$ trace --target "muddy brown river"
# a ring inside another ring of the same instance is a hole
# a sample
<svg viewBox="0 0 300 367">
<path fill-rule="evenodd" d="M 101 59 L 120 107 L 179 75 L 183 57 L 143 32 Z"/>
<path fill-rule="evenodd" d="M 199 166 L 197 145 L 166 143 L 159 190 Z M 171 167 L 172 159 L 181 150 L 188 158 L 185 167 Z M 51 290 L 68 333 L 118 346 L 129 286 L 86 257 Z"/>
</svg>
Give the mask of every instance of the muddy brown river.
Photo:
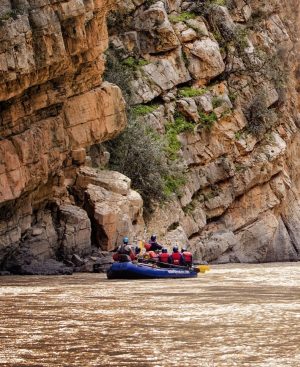
<svg viewBox="0 0 300 367">
<path fill-rule="evenodd" d="M 78 274 L 71 276 L 45 277 L 0 277 L 0 366 L 29 367 L 51 366 L 86 367 L 92 366 L 189 367 L 249 366 L 270 367 L 300 366 L 300 263 L 286 264 L 258 265 L 234 265 L 214 266 L 210 272 L 200 275 L 197 279 L 140 281 L 108 281 L 103 274 Z"/>
</svg>

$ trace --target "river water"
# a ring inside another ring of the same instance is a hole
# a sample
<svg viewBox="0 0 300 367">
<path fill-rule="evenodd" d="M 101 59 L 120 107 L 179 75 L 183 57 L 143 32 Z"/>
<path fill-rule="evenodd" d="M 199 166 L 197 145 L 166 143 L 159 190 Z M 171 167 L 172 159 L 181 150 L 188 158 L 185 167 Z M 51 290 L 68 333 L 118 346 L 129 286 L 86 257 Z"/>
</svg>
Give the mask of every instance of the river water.
<svg viewBox="0 0 300 367">
<path fill-rule="evenodd" d="M 0 277 L 0 366 L 28 367 L 65 366 L 87 367 L 91 366 L 188 367 L 254 366 L 267 367 L 300 366 L 300 263 L 257 265 L 232 265 L 216 266 L 208 273 L 199 275 L 198 279 L 139 281 L 108 281 L 102 274 L 77 274 L 72 276 L 44 277 Z"/>
</svg>

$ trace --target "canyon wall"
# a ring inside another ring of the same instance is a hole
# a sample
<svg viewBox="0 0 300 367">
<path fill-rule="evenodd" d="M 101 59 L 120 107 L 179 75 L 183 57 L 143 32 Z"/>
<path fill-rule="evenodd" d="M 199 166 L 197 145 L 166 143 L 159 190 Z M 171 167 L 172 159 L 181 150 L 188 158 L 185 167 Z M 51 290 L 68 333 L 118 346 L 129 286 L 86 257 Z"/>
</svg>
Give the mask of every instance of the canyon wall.
<svg viewBox="0 0 300 367">
<path fill-rule="evenodd" d="M 297 1 L 234 0 L 230 1 L 130 0 L 116 2 L 112 0 L 4 0 L 0 8 L 0 269 L 18 273 L 51 273 L 68 272 L 67 266 L 88 269 L 92 261 L 100 261 L 103 250 L 111 250 L 125 234 L 139 239 L 145 230 L 141 196 L 132 189 L 130 179 L 117 172 L 100 169 L 94 161 L 101 161 L 98 145 L 117 136 L 126 126 L 125 102 L 119 87 L 104 80 L 105 54 L 109 42 L 120 63 L 130 69 L 133 77 L 130 86 L 130 106 L 151 106 L 151 112 L 139 114 L 139 121 L 166 135 L 170 124 L 176 124 L 179 115 L 190 127 L 177 133 L 181 148 L 177 153 L 186 166 L 184 186 L 165 203 L 158 206 L 146 224 L 148 234 L 154 232 L 167 244 L 187 244 L 200 260 L 220 262 L 252 262 L 298 260 L 300 250 L 300 170 L 299 62 L 299 5 Z M 98 152 L 92 160 L 90 156 L 91 147 Z M 81 258 L 90 256 L 88 264 Z"/>
<path fill-rule="evenodd" d="M 162 242 L 181 245 L 186 243 L 201 260 L 220 262 L 253 262 L 298 260 L 300 251 L 299 160 L 299 19 L 300 4 L 295 1 L 262 1 L 252 0 L 216 1 L 134 1 L 121 5 L 111 22 L 110 35 L 112 48 L 127 65 L 135 63 L 134 77 L 131 86 L 131 105 L 147 104 L 152 111 L 143 113 L 138 118 L 141 123 L 147 124 L 168 137 L 170 127 L 187 122 L 178 136 L 181 145 L 179 153 L 186 166 L 185 184 L 180 193 L 167 203 L 157 208 L 147 224 L 148 231 L 157 233 Z"/>
<path fill-rule="evenodd" d="M 104 82 L 102 78 L 105 65 L 104 53 L 108 45 L 106 17 L 114 2 L 102 0 L 73 0 L 69 1 L 41 0 L 29 0 L 5 1 L 0 7 L 0 74 L 0 257 L 1 268 L 23 273 L 40 272 L 61 272 L 64 267 L 55 260 L 71 259 L 73 255 L 84 256 L 92 253 L 91 233 L 95 222 L 108 221 L 111 227 L 108 233 L 102 233 L 103 249 L 110 245 L 116 235 L 115 226 L 126 225 L 125 232 L 131 229 L 131 221 L 141 217 L 141 198 L 130 189 L 130 180 L 120 175 L 112 177 L 112 172 L 97 178 L 98 172 L 91 169 L 79 172 L 80 166 L 89 164 L 86 154 L 86 148 L 95 143 L 111 139 L 126 126 L 125 104 L 120 90 L 117 86 Z M 116 213 L 108 213 L 109 200 L 127 202 L 129 209 L 119 218 Z M 86 187 L 76 186 L 76 190 L 71 190 L 80 179 Z M 79 197 L 81 208 L 77 206 L 74 191 Z M 116 236 L 120 241 L 122 233 Z"/>
</svg>

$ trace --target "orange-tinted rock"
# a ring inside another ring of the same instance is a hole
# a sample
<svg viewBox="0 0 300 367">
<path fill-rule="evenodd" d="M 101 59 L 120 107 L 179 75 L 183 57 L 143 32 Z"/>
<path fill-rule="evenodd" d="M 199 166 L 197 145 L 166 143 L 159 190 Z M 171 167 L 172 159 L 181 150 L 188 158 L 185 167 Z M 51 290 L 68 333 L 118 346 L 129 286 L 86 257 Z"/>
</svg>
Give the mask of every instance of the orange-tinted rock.
<svg viewBox="0 0 300 367">
<path fill-rule="evenodd" d="M 78 166 L 85 163 L 85 149 L 89 146 L 112 138 L 126 127 L 125 105 L 121 92 L 117 86 L 102 82 L 105 61 L 103 54 L 109 44 L 106 23 L 106 15 L 115 1 L 93 1 L 72 0 L 55 2 L 43 1 L 31 1 L 29 6 L 18 9 L 13 1 L 7 1 L 8 10 L 0 8 L 5 14 L 0 23 L 0 214 L 0 258 L 7 255 L 23 241 L 24 249 L 27 242 L 34 257 L 33 247 L 38 247 L 39 240 L 47 258 L 55 255 L 56 238 L 60 238 L 60 233 L 50 236 L 44 230 L 40 236 L 37 229 L 33 235 L 35 241 L 31 242 L 31 222 L 36 223 L 59 232 L 53 208 L 53 224 L 46 208 L 74 200 L 67 192 L 66 186 L 74 183 Z M 86 231 L 83 239 L 79 231 L 72 241 L 69 233 L 66 242 L 71 251 L 77 251 L 72 243 L 85 243 L 91 251 L 90 231 Z M 76 217 L 76 209 L 72 210 L 72 215 Z M 83 215 L 78 207 L 78 217 Z"/>
</svg>

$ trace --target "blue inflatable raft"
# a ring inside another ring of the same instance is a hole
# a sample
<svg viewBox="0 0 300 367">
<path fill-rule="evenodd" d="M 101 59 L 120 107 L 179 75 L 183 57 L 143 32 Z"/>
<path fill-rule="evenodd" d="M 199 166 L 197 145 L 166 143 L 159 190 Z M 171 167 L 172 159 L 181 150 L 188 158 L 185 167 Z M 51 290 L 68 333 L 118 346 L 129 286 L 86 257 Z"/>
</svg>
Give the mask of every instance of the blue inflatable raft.
<svg viewBox="0 0 300 367">
<path fill-rule="evenodd" d="M 197 270 L 191 269 L 184 267 L 171 267 L 165 268 L 154 266 L 149 264 L 126 262 L 114 262 L 107 272 L 107 279 L 144 279 L 167 278 L 192 278 L 197 277 Z"/>
</svg>

